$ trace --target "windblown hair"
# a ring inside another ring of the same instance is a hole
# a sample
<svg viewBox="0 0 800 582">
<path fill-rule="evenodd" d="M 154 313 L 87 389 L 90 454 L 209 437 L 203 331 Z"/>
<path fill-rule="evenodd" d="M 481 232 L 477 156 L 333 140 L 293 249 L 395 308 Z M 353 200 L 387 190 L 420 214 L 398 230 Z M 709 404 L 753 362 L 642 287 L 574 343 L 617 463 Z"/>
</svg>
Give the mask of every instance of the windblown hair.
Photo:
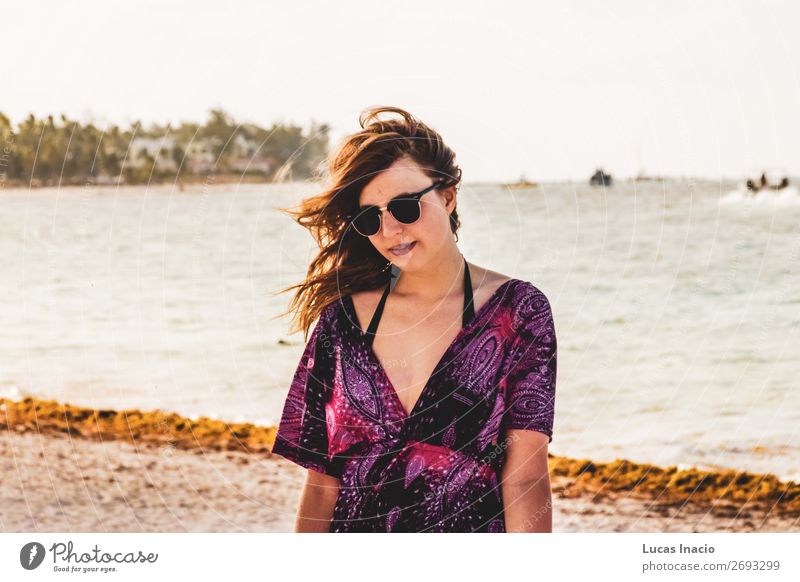
<svg viewBox="0 0 800 582">
<path fill-rule="evenodd" d="M 391 264 L 378 252 L 367 238 L 355 232 L 349 220 L 357 211 L 360 192 L 377 174 L 388 169 L 398 159 L 408 157 L 422 167 L 426 174 L 442 183 L 441 188 L 456 186 L 461 182 L 461 170 L 456 163 L 455 154 L 444 142 L 437 132 L 400 108 L 379 106 L 365 109 L 358 118 L 362 130 L 346 137 L 335 152 L 328 158 L 328 188 L 316 195 L 302 200 L 296 210 L 280 208 L 308 230 L 321 249 L 309 265 L 305 281 L 279 291 L 284 292 L 297 289 L 286 314 L 295 312 L 293 331 L 303 331 L 307 341 L 310 328 L 329 304 L 341 296 L 385 286 L 391 275 Z M 456 240 L 460 222 L 455 208 L 450 216 L 450 226 Z M 383 113 L 396 114 L 388 119 L 378 119 Z"/>
</svg>

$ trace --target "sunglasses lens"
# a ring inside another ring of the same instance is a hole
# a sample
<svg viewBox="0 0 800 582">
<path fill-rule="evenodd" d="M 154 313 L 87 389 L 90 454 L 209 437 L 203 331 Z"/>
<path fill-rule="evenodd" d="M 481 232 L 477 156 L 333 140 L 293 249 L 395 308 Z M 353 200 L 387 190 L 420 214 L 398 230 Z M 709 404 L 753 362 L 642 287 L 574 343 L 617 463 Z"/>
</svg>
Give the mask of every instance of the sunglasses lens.
<svg viewBox="0 0 800 582">
<path fill-rule="evenodd" d="M 420 203 L 418 199 L 410 198 L 408 199 L 395 199 L 389 202 L 388 206 L 388 210 L 397 221 L 406 224 L 412 224 L 420 218 Z M 371 236 L 379 232 L 381 225 L 381 217 L 380 210 L 376 207 L 369 207 L 359 213 L 352 221 L 353 226 L 357 232 L 364 236 Z"/>
<path fill-rule="evenodd" d="M 365 236 L 371 236 L 377 233 L 380 229 L 380 211 L 376 208 L 370 208 L 357 215 L 353 221 L 353 225 L 356 231 Z"/>
<path fill-rule="evenodd" d="M 398 221 L 405 224 L 411 224 L 420 218 L 420 204 L 418 200 L 414 199 L 398 199 L 390 202 L 389 206 L 389 210 Z"/>
</svg>

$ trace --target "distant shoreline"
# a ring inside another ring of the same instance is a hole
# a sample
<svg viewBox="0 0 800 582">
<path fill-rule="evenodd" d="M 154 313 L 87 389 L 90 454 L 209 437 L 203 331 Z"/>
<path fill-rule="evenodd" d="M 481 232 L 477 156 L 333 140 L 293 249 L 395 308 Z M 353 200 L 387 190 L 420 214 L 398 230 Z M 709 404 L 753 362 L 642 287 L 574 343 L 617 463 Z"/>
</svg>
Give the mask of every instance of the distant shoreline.
<svg viewBox="0 0 800 582">
<path fill-rule="evenodd" d="M 260 176 L 233 174 L 218 174 L 205 176 L 195 175 L 183 177 L 179 180 L 168 180 L 137 183 L 86 180 L 76 181 L 65 181 L 53 183 L 45 183 L 41 181 L 26 181 L 8 178 L 0 182 L 0 191 L 14 189 L 34 189 L 61 188 L 80 189 L 89 187 L 94 188 L 100 188 L 162 186 L 167 186 L 171 185 L 178 189 L 186 187 L 208 184 L 235 184 L 239 183 L 272 185 L 276 182 Z M 314 182 L 310 178 L 308 182 Z"/>
<path fill-rule="evenodd" d="M 155 180 L 147 182 L 138 182 L 81 180 L 47 183 L 37 180 L 24 181 L 10 178 L 0 179 L 0 194 L 5 190 L 68 188 L 77 190 L 88 188 L 130 188 L 154 186 L 173 186 L 178 189 L 201 185 L 232 184 L 259 184 L 268 185 L 292 183 L 320 183 L 321 179 L 312 177 L 294 181 L 290 180 L 277 182 L 263 176 L 243 174 L 211 174 L 207 175 L 188 175 L 178 180 Z M 616 185 L 673 183 L 677 182 L 718 183 L 727 187 L 742 181 L 740 179 L 727 177 L 718 178 L 683 176 L 667 176 L 657 180 L 639 180 L 632 178 L 620 178 Z M 522 191 L 535 190 L 552 185 L 565 184 L 585 184 L 585 179 L 563 179 L 561 180 L 544 180 L 522 187 L 514 182 L 496 181 L 468 181 L 464 183 L 474 187 L 494 186 L 508 189 L 510 191 Z"/>
<path fill-rule="evenodd" d="M 703 512 L 723 517 L 759 515 L 763 518 L 800 519 L 800 483 L 781 481 L 772 474 L 756 474 L 740 471 L 703 471 L 693 468 L 680 470 L 676 467 L 661 467 L 618 459 L 612 462 L 597 463 L 587 459 L 573 459 L 549 454 L 549 463 L 554 492 L 564 498 L 578 498 L 594 502 L 617 499 L 636 500 L 665 514 L 675 511 Z M 210 451 L 242 453 L 246 459 L 272 458 L 271 450 L 277 427 L 263 427 L 248 423 L 230 423 L 205 417 L 193 420 L 174 413 L 159 411 L 92 409 L 28 397 L 18 401 L 0 398 L 0 428 L 11 433 L 76 437 L 88 441 L 123 441 L 139 446 L 156 446 L 161 450 L 205 454 Z"/>
</svg>

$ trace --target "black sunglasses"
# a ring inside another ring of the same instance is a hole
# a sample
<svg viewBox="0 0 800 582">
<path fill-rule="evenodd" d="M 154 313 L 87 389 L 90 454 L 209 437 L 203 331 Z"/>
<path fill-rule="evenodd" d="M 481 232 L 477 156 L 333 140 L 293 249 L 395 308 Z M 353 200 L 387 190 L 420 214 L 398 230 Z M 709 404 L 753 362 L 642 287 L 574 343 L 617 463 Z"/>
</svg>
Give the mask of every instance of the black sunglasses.
<svg viewBox="0 0 800 582">
<path fill-rule="evenodd" d="M 406 224 L 411 224 L 418 220 L 421 214 L 421 196 L 441 186 L 442 182 L 438 181 L 418 193 L 404 194 L 390 200 L 384 208 L 374 205 L 359 207 L 357 216 L 350 215 L 354 229 L 360 234 L 367 237 L 374 235 L 380 231 L 382 211 L 388 210 L 397 221 Z"/>
</svg>

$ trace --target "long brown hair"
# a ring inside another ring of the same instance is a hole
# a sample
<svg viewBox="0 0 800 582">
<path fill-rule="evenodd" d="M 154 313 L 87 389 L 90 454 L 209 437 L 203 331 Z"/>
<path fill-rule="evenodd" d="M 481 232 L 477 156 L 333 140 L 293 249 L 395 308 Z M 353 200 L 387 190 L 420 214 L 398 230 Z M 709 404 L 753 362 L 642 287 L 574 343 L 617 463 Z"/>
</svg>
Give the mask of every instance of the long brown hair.
<svg viewBox="0 0 800 582">
<path fill-rule="evenodd" d="M 321 250 L 310 263 L 305 281 L 284 289 L 280 293 L 297 289 L 286 314 L 295 312 L 293 331 L 303 331 L 306 341 L 311 325 L 331 302 L 344 295 L 384 286 L 391 275 L 389 262 L 377 251 L 367 238 L 355 232 L 348 222 L 357 209 L 360 192 L 376 174 L 387 169 L 398 159 L 408 157 L 422 167 L 426 174 L 442 183 L 441 188 L 456 186 L 461 182 L 461 171 L 455 160 L 455 154 L 444 142 L 439 134 L 406 111 L 396 107 L 377 106 L 363 110 L 358 120 L 362 130 L 346 137 L 335 152 L 328 158 L 328 187 L 320 193 L 301 201 L 296 210 L 285 208 L 279 209 L 292 216 L 297 223 L 309 230 Z M 455 208 L 450 216 L 451 229 L 457 240 L 460 221 Z M 397 115 L 388 119 L 378 119 L 384 113 Z"/>
</svg>

